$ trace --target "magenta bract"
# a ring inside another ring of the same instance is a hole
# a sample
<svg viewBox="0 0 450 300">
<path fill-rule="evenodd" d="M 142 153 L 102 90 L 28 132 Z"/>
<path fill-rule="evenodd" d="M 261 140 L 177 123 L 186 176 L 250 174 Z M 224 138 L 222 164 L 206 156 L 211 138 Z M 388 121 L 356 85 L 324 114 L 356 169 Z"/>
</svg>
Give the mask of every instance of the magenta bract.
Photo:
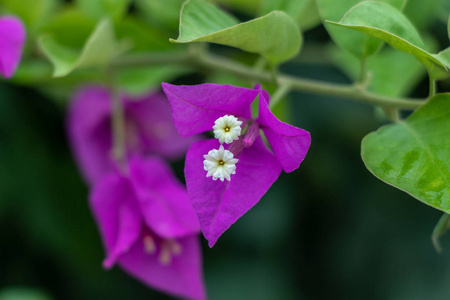
<svg viewBox="0 0 450 300">
<path fill-rule="evenodd" d="M 3 77 L 8 78 L 12 77 L 20 62 L 26 38 L 26 33 L 25 28 L 23 24 L 18 18 L 10 16 L 0 17 L 0 72 Z"/>
<path fill-rule="evenodd" d="M 105 176 L 97 182 L 90 197 L 90 202 L 103 239 L 107 254 L 104 264 L 105 268 L 111 268 L 116 262 L 126 271 L 146 284 L 167 293 L 191 299 L 206 299 L 202 273 L 201 252 L 198 236 L 200 229 L 197 218 L 184 188 L 175 178 L 170 169 L 162 160 L 155 158 L 144 159 L 134 156 L 129 163 L 129 175 L 125 176 L 117 172 L 112 172 Z"/>
<path fill-rule="evenodd" d="M 170 103 L 175 126 L 182 136 L 188 136 L 198 133 L 211 130 L 216 120 L 226 115 L 232 115 L 243 122 L 243 134 L 229 145 L 223 145 L 228 151 L 232 152 L 237 160 L 235 173 L 232 173 L 230 181 L 219 181 L 206 176 L 203 156 L 213 149 L 218 149 L 220 145 L 219 140 L 200 141 L 193 144 L 187 153 L 185 165 L 185 174 L 188 194 L 199 219 L 203 233 L 211 248 L 223 232 L 252 207 L 256 204 L 278 177 L 282 169 L 286 172 L 291 172 L 298 168 L 305 157 L 311 142 L 309 133 L 304 130 L 279 121 L 268 108 L 269 95 L 257 85 L 254 90 L 229 85 L 205 84 L 190 86 L 177 86 L 163 83 L 162 87 Z M 259 94 L 259 114 L 256 119 L 251 117 L 251 104 Z M 261 129 L 264 133 L 273 151 L 265 145 L 259 136 Z"/>
<path fill-rule="evenodd" d="M 112 147 L 111 112 L 111 99 L 109 91 L 105 88 L 97 86 L 90 86 L 80 89 L 75 95 L 68 112 L 68 134 L 75 157 L 87 183 L 94 183 L 113 168 L 113 164 L 111 151 Z M 191 143 L 199 139 L 198 137 L 183 138 L 176 130 L 173 124 L 169 105 L 162 93 L 154 93 L 135 98 L 124 95 L 122 99 L 124 109 L 126 125 L 126 143 L 128 155 L 140 154 L 141 155 L 156 154 L 168 159 L 177 159 L 183 156 Z"/>
</svg>

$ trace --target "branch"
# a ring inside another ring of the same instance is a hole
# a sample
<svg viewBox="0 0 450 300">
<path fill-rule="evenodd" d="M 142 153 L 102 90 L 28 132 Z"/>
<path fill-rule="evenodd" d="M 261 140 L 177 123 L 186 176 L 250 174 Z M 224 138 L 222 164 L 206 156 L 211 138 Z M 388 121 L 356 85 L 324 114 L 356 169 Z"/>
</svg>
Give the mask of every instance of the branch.
<svg viewBox="0 0 450 300">
<path fill-rule="evenodd" d="M 269 83 L 273 82 L 273 77 L 269 72 L 258 70 L 224 57 L 205 52 L 195 53 L 184 52 L 182 53 L 177 52 L 173 53 L 159 53 L 143 54 L 139 56 L 127 57 L 120 58 L 112 62 L 111 66 L 115 68 L 148 65 L 173 64 L 180 64 L 189 65 L 201 69 L 203 68 L 224 71 L 246 79 L 250 79 Z M 348 99 L 363 103 L 379 106 L 403 109 L 415 109 L 424 104 L 423 99 L 400 98 L 384 96 L 370 92 L 357 85 L 348 85 L 336 84 L 301 78 L 294 76 L 277 73 L 277 79 L 279 86 L 288 86 L 293 90 Z"/>
</svg>

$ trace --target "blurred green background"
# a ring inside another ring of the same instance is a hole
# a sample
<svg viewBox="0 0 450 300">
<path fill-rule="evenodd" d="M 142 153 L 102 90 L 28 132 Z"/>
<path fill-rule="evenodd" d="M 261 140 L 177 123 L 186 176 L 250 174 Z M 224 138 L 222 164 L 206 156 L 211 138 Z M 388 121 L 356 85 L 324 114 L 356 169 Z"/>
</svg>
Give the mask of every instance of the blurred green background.
<svg viewBox="0 0 450 300">
<path fill-rule="evenodd" d="M 360 158 L 360 142 L 363 137 L 383 124 L 372 107 L 340 99 L 293 92 L 283 104 L 283 119 L 310 132 L 312 136 L 312 145 L 308 155 L 297 171 L 282 175 L 257 205 L 226 232 L 213 249 L 209 249 L 202 237 L 205 277 L 209 298 L 214 300 L 283 299 L 450 299 L 450 235 L 443 238 L 444 253 L 438 255 L 430 242 L 431 232 L 441 213 L 378 180 L 366 170 Z M 143 285 L 117 268 L 107 272 L 102 269 L 103 250 L 98 233 L 87 203 L 88 189 L 82 181 L 70 152 L 65 134 L 65 107 L 34 89 L 0 82 L 0 300 L 97 299 L 172 299 Z M 283 71 L 305 77 L 342 83 L 350 83 L 349 79 L 328 61 L 319 59 L 320 64 L 306 63 L 306 58 L 283 65 Z M 309 49 L 324 49 L 328 40 L 325 30 L 321 26 L 307 33 L 305 53 Z M 410 96 L 423 97 L 427 95 L 427 78 L 423 80 Z M 444 47 L 446 37 L 445 28 L 439 22 L 434 32 Z M 203 75 L 190 74 L 178 79 L 177 83 L 200 81 Z M 174 163 L 178 174 L 182 174 L 183 162 Z M 449 90 L 448 81 L 440 84 L 440 91 Z"/>
</svg>

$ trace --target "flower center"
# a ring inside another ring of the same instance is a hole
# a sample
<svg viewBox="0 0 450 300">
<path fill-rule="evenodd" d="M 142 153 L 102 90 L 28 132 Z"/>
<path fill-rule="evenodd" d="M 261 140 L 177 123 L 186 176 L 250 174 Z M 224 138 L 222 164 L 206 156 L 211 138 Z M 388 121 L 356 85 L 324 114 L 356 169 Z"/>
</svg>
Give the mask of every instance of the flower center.
<svg viewBox="0 0 450 300">
<path fill-rule="evenodd" d="M 220 144 L 224 143 L 231 144 L 234 140 L 238 140 L 241 133 L 241 129 L 242 121 L 240 121 L 235 117 L 231 115 L 226 115 L 219 118 L 215 121 L 213 128 L 214 132 L 214 137 L 219 140 Z"/>
<path fill-rule="evenodd" d="M 166 266 L 171 264 L 174 256 L 178 256 L 182 254 L 183 250 L 182 246 L 174 239 L 157 239 L 149 234 L 148 233 L 143 236 L 144 252 L 150 255 L 156 254 L 159 245 L 158 262 L 162 265 Z"/>
<path fill-rule="evenodd" d="M 226 178 L 230 182 L 230 175 L 235 174 L 236 166 L 238 159 L 235 159 L 232 152 L 224 149 L 222 144 L 219 149 L 213 149 L 209 151 L 207 155 L 204 155 L 204 159 L 203 163 L 205 172 L 207 171 L 206 177 L 211 177 L 212 175 L 214 181 L 215 180 L 219 179 L 223 182 Z"/>
</svg>

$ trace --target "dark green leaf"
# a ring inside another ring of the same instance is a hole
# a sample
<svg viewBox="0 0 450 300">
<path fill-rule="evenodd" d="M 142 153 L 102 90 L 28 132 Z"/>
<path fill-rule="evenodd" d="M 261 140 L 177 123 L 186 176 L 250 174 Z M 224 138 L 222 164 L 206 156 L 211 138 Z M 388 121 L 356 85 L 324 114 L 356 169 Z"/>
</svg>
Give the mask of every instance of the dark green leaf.
<svg viewBox="0 0 450 300">
<path fill-rule="evenodd" d="M 260 0 L 244 0 L 246 1 L 238 0 L 210 0 L 210 2 L 213 2 L 224 5 L 234 10 L 236 10 L 245 13 L 249 15 L 255 15 L 257 11 Z"/>
<path fill-rule="evenodd" d="M 435 208 L 450 213 L 450 94 L 439 94 L 417 110 L 405 120 L 395 124 L 382 127 L 377 131 L 369 134 L 362 140 L 362 158 L 366 166 L 375 176 L 389 184 L 406 192 L 421 201 Z"/>
<path fill-rule="evenodd" d="M 404 13 L 408 18 L 417 28 L 422 29 L 429 27 L 435 20 L 438 9 L 438 0 L 429 0 L 425 1 L 421 0 L 408 0 L 405 8 Z"/>
<path fill-rule="evenodd" d="M 277 64 L 293 57 L 299 52 L 302 41 L 302 38 L 298 27 L 292 19 L 283 12 L 275 11 L 265 16 L 246 22 L 239 24 L 237 19 L 209 3 L 199 0 L 188 0 L 183 6 L 180 19 L 180 30 L 178 39 L 170 41 L 177 43 L 202 42 L 210 42 L 239 48 L 247 52 L 258 53 L 267 58 L 271 64 Z"/>
</svg>

